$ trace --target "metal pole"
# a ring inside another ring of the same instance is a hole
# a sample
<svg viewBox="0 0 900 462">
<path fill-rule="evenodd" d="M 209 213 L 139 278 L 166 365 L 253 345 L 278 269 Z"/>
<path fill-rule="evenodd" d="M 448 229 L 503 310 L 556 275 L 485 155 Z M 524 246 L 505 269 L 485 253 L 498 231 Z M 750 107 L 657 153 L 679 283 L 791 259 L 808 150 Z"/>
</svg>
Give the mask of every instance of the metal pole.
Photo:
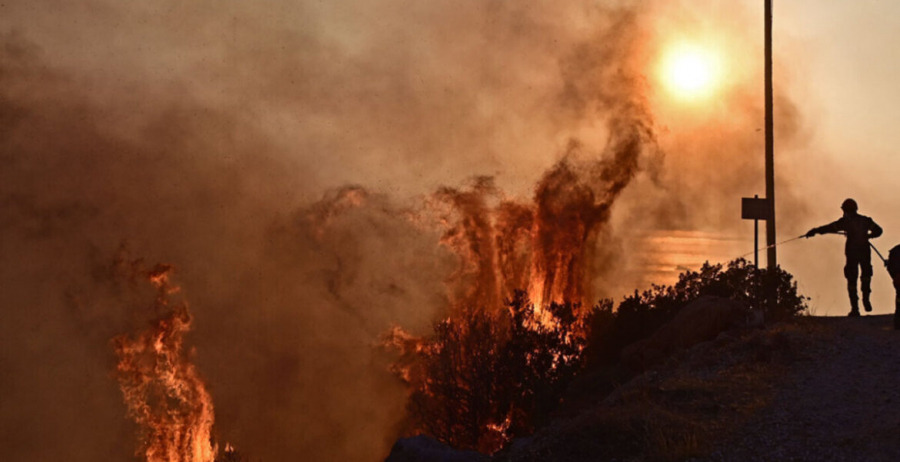
<svg viewBox="0 0 900 462">
<path fill-rule="evenodd" d="M 776 235 L 775 203 L 774 166 L 774 132 L 773 109 L 772 60 L 772 0 L 765 0 L 765 102 L 766 154 L 766 197 L 771 208 L 769 217 L 766 221 L 767 257 L 767 268 L 773 274 L 777 266 L 777 260 L 775 243 L 777 242 Z"/>
<path fill-rule="evenodd" d="M 758 224 L 759 220 L 755 218 L 754 223 L 754 264 L 757 269 L 759 268 L 759 228 Z M 758 195 L 753 196 L 758 200 Z"/>
</svg>

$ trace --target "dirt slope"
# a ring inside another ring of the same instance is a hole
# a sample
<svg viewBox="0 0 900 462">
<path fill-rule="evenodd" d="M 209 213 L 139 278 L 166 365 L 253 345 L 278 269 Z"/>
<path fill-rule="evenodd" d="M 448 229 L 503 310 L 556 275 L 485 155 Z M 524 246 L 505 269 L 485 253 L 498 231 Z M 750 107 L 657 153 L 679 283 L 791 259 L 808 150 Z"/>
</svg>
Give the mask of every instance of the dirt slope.
<svg viewBox="0 0 900 462">
<path fill-rule="evenodd" d="M 496 462 L 681 461 L 900 461 L 900 332 L 893 331 L 891 316 L 873 316 L 856 319 L 807 317 L 765 328 L 723 333 L 713 341 L 701 343 L 679 353 L 586 407 L 576 416 L 560 420 L 493 458 Z"/>
<path fill-rule="evenodd" d="M 757 412 L 730 438 L 716 445 L 708 459 L 714 461 L 780 460 L 791 461 L 900 461 L 900 332 L 892 330 L 892 316 L 870 316 L 859 319 L 837 318 L 815 318 L 811 320 L 825 327 L 820 332 L 824 347 L 819 349 L 805 361 L 797 362 L 785 381 L 775 392 L 769 404 Z"/>
</svg>

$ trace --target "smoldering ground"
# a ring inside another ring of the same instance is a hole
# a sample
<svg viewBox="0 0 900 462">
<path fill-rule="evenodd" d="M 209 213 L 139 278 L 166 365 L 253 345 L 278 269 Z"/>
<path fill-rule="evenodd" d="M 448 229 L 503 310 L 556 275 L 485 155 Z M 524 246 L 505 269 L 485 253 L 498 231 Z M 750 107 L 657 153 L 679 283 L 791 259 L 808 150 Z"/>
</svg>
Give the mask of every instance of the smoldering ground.
<svg viewBox="0 0 900 462">
<path fill-rule="evenodd" d="M 422 218 L 424 199 L 444 185 L 465 190 L 476 175 L 493 175 L 501 195 L 528 203 L 538 178 L 568 153 L 574 165 L 588 165 L 606 151 L 614 109 L 641 107 L 641 122 L 654 123 L 653 84 L 642 70 L 654 56 L 656 7 L 643 2 L 595 5 L 572 2 L 468 2 L 451 6 L 408 1 L 246 4 L 241 2 L 157 2 L 135 6 L 103 1 L 62 5 L 51 2 L 6 3 L 3 8 L 0 72 L 0 282 L 3 304 L 0 421 L 4 457 L 9 460 L 94 460 L 133 455 L 136 436 L 111 373 L 115 360 L 109 340 L 146 324 L 153 294 L 122 281 L 114 269 L 117 256 L 172 264 L 196 319 L 188 340 L 216 405 L 216 435 L 259 460 L 379 460 L 402 425 L 404 396 L 372 342 L 393 324 L 421 333 L 450 306 L 447 280 L 458 270 L 458 256 L 437 243 L 445 230 Z M 636 158 L 634 183 L 626 184 L 592 255 L 587 276 L 598 297 L 635 284 L 618 276 L 633 245 L 631 230 L 722 226 L 721 204 L 761 189 L 750 178 L 763 167 L 752 159 L 762 142 L 749 126 L 761 115 L 754 89 L 740 85 L 728 105 L 729 123 L 715 129 L 715 142 L 662 129 L 657 148 Z M 722 151 L 735 152 L 733 163 L 722 160 Z"/>
</svg>

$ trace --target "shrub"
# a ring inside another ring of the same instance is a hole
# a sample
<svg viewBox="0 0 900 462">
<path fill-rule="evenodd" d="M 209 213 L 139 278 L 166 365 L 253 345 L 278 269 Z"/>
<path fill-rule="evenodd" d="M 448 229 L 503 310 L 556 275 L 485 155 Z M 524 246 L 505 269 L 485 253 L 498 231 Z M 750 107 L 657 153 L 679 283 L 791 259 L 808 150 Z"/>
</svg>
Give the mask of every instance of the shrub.
<svg viewBox="0 0 900 462">
<path fill-rule="evenodd" d="M 579 306 L 570 304 L 552 304 L 543 312 L 537 312 L 524 292 L 517 292 L 504 311 L 493 313 L 478 309 L 435 323 L 433 335 L 411 343 L 407 337 L 402 343 L 396 340 L 403 335 L 395 331 L 389 341 L 394 345 L 404 343 L 408 352 L 414 351 L 414 359 L 397 362 L 404 364 L 401 374 L 411 390 L 408 406 L 413 432 L 425 432 L 454 447 L 493 453 L 512 437 L 530 434 L 535 427 L 546 422 L 568 383 L 580 367 L 585 338 L 583 324 L 577 314 Z"/>
<path fill-rule="evenodd" d="M 588 358 L 601 367 L 614 365 L 623 347 L 649 336 L 691 302 L 706 294 L 738 300 L 764 311 L 768 320 L 785 320 L 805 310 L 807 298 L 799 294 L 792 276 L 779 268 L 773 275 L 739 258 L 726 266 L 706 264 L 698 271 L 684 272 L 672 286 L 654 285 L 648 290 L 625 297 L 615 310 L 613 300 L 602 300 L 588 311 L 574 304 L 553 304 L 541 311 L 536 310 L 525 292 L 516 292 L 504 311 L 492 312 L 475 307 L 435 324 L 433 335 L 415 339 L 397 328 L 388 335 L 385 342 L 402 352 L 393 368 L 411 390 L 408 407 L 411 423 L 410 433 L 427 433 L 454 447 L 493 453 L 514 437 L 527 435 L 548 422 L 567 387 Z M 763 289 L 770 283 L 776 290 L 776 299 L 771 304 Z"/>
<path fill-rule="evenodd" d="M 686 305 L 704 295 L 711 295 L 741 301 L 753 308 L 763 310 L 767 322 L 783 321 L 806 311 L 808 298 L 799 294 L 796 283 L 791 274 L 778 267 L 775 273 L 771 274 L 765 269 L 761 269 L 743 259 L 737 259 L 725 265 L 705 263 L 698 271 L 688 271 L 680 274 L 677 282 L 671 286 L 654 285 L 648 290 L 625 297 L 613 314 L 609 308 L 593 310 L 587 323 L 589 327 L 588 353 L 592 361 L 614 362 L 624 347 L 649 336 L 664 324 L 671 320 Z M 774 303 L 770 302 L 766 289 L 771 283 L 776 295 Z M 606 301 L 600 305 L 609 307 L 610 302 Z"/>
</svg>

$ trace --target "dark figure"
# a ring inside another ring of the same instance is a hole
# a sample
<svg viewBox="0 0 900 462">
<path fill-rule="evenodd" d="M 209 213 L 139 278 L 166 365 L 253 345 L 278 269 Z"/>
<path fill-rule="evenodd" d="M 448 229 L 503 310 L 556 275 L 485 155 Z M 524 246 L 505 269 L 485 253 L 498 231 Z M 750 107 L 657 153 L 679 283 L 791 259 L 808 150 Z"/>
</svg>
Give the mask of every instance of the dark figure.
<svg viewBox="0 0 900 462">
<path fill-rule="evenodd" d="M 887 268 L 892 278 L 896 294 L 895 304 L 894 325 L 895 329 L 900 330 L 900 245 L 899 245 L 890 250 L 887 264 Z"/>
<path fill-rule="evenodd" d="M 841 233 L 846 235 L 846 243 L 845 248 L 846 262 L 844 272 L 848 285 L 848 291 L 851 303 L 851 311 L 848 315 L 852 317 L 860 316 L 859 309 L 859 299 L 857 291 L 857 278 L 860 276 L 864 308 L 869 313 L 872 309 L 870 301 L 871 283 L 873 272 L 869 239 L 881 236 L 883 231 L 871 218 L 858 214 L 858 204 L 852 199 L 846 199 L 841 206 L 844 213 L 842 218 L 830 224 L 820 227 L 811 229 L 806 235 L 807 239 L 817 234 L 834 233 Z"/>
</svg>

